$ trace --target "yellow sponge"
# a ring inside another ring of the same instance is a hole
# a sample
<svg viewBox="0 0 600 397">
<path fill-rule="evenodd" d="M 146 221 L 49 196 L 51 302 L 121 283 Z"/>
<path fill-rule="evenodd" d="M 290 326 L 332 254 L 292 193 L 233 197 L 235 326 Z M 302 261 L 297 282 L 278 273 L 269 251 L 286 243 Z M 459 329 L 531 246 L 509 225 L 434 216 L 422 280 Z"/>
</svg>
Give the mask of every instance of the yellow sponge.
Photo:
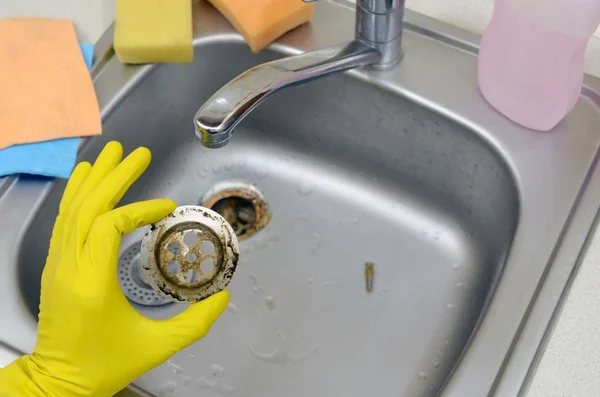
<svg viewBox="0 0 600 397">
<path fill-rule="evenodd" d="M 171 63 L 189 63 L 193 60 L 192 33 L 192 0 L 117 0 L 116 7 L 114 41 L 114 48 L 120 62 L 133 64 L 166 62 Z"/>
</svg>

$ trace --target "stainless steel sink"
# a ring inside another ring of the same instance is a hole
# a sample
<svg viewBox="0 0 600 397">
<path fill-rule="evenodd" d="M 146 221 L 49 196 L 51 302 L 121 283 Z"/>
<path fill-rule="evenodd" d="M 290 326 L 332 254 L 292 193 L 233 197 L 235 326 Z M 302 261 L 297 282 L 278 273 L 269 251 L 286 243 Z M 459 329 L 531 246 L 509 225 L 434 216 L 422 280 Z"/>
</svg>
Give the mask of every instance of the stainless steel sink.
<svg viewBox="0 0 600 397">
<path fill-rule="evenodd" d="M 600 203 L 600 181 L 597 168 L 600 81 L 589 77 L 575 110 L 550 134 L 524 130 L 494 111 L 483 99 L 476 86 L 476 36 L 408 11 L 402 62 L 386 72 L 366 68 L 332 76 L 280 92 L 252 112 L 237 128 L 235 139 L 219 151 L 203 148 L 194 135 L 192 119 L 199 105 L 229 80 L 258 63 L 342 42 L 353 36 L 353 10 L 345 2 L 319 2 L 312 22 L 286 35 L 261 55 L 253 55 L 227 22 L 203 1 L 195 3 L 195 61 L 188 65 L 123 66 L 108 52 L 94 68 L 94 81 L 102 111 L 104 135 L 86 140 L 80 150 L 80 160 L 93 160 L 108 140 L 120 140 L 128 152 L 141 144 L 153 152 L 152 166 L 125 196 L 122 203 L 167 196 L 182 205 L 204 203 L 205 195 L 225 184 L 251 185 L 265 197 L 271 217 L 262 229 L 243 237 L 240 265 L 230 286 L 232 303 L 208 336 L 141 378 L 125 392 L 136 395 L 215 396 L 441 396 L 446 397 L 515 396 L 524 393 L 593 226 Z M 64 183 L 29 177 L 0 179 L 0 217 L 5 228 L 0 232 L 0 344 L 20 354 L 34 347 L 41 272 Z M 156 318 L 169 317 L 183 308 L 175 304 L 153 306 L 131 303 L 144 314 Z M 140 242 L 143 229 L 125 237 L 121 248 L 124 256 Z M 374 263 L 373 290 L 366 289 L 365 263 Z"/>
</svg>

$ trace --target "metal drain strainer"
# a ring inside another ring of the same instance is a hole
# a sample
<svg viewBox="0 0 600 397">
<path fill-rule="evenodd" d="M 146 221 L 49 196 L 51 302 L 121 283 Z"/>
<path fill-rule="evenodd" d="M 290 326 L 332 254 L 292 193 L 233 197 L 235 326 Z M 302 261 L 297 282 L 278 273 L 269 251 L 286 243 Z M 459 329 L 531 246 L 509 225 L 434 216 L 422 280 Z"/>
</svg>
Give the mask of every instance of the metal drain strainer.
<svg viewBox="0 0 600 397">
<path fill-rule="evenodd" d="M 138 304 L 148 306 L 161 306 L 170 302 L 158 294 L 145 280 L 141 272 L 140 255 L 140 247 L 141 243 L 139 241 L 126 249 L 121 255 L 118 262 L 118 279 L 122 289 L 128 299 Z"/>
<path fill-rule="evenodd" d="M 161 295 L 168 299 L 183 302 L 200 301 L 224 289 L 229 283 L 235 271 L 239 257 L 238 241 L 232 228 L 223 217 L 208 208 L 190 205 L 179 207 L 165 218 L 149 227 L 142 241 L 140 256 L 141 260 L 142 273 L 147 282 Z"/>
</svg>

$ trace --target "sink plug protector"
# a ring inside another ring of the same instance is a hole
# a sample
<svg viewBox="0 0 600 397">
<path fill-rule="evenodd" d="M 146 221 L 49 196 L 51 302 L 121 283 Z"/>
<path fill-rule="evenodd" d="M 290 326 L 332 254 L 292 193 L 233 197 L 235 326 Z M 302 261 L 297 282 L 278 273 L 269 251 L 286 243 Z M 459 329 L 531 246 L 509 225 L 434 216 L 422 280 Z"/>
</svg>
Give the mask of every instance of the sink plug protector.
<svg viewBox="0 0 600 397">
<path fill-rule="evenodd" d="M 158 222 L 149 226 L 142 241 L 140 256 L 142 272 L 146 281 L 163 297 L 178 302 L 193 302 L 200 301 L 226 288 L 234 274 L 239 258 L 238 240 L 231 226 L 221 215 L 207 208 L 190 205 L 179 207 L 165 218 Z"/>
</svg>

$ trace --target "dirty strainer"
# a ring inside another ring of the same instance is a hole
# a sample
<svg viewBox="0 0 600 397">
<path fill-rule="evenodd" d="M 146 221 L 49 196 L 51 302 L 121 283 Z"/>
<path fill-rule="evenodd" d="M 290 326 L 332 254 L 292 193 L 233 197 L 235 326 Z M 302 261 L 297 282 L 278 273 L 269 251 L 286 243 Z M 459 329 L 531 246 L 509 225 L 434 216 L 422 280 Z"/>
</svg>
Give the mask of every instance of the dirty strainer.
<svg viewBox="0 0 600 397">
<path fill-rule="evenodd" d="M 229 283 L 235 271 L 239 257 L 238 241 L 233 229 L 221 215 L 207 208 L 192 205 L 178 207 L 175 211 L 162 220 L 149 226 L 142 242 L 140 255 L 143 275 L 146 281 L 162 296 L 168 299 L 183 302 L 200 301 L 224 289 Z"/>
</svg>

